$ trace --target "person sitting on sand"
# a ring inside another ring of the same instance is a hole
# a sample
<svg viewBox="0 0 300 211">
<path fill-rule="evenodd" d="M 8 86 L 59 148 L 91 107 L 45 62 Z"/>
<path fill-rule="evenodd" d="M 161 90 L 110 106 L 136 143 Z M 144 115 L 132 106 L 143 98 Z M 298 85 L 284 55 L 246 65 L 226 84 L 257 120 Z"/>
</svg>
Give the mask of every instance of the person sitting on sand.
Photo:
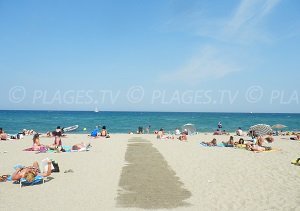
<svg viewBox="0 0 300 211">
<path fill-rule="evenodd" d="M 7 140 L 8 138 L 7 134 L 4 132 L 3 128 L 0 128 L 0 140 Z"/>
<path fill-rule="evenodd" d="M 236 145 L 240 144 L 241 145 L 245 143 L 245 142 L 243 138 L 240 138 L 238 142 L 234 142 L 234 145 Z"/>
<path fill-rule="evenodd" d="M 299 133 L 295 136 L 297 137 L 291 137 L 290 140 L 300 140 L 300 133 Z"/>
<path fill-rule="evenodd" d="M 175 130 L 175 135 L 180 135 L 181 133 L 179 129 L 177 127 Z"/>
<path fill-rule="evenodd" d="M 54 133 L 55 137 L 54 142 L 52 145 L 48 145 L 47 147 L 52 150 L 57 150 L 59 153 L 59 151 L 63 151 L 61 138 L 61 134 L 60 132 L 56 132 Z"/>
<path fill-rule="evenodd" d="M 101 137 L 106 137 L 107 135 L 107 133 L 106 126 L 103 126 L 101 131 L 100 134 Z"/>
<path fill-rule="evenodd" d="M 164 131 L 162 127 L 158 132 L 157 135 L 157 139 L 162 139 L 164 135 Z"/>
<path fill-rule="evenodd" d="M 183 131 L 179 137 L 178 139 L 181 141 L 187 141 L 187 135 L 186 131 Z"/>
<path fill-rule="evenodd" d="M 35 134 L 33 137 L 33 145 L 32 149 L 35 151 L 39 151 L 43 146 L 43 148 L 47 147 L 41 144 L 40 143 L 39 134 Z"/>
<path fill-rule="evenodd" d="M 233 136 L 230 136 L 230 138 L 228 142 L 221 142 L 223 143 L 225 147 L 233 147 L 234 145 L 234 140 Z"/>
<path fill-rule="evenodd" d="M 239 127 L 236 132 L 236 135 L 239 136 L 243 136 L 244 135 L 242 130 L 241 127 Z"/>
<path fill-rule="evenodd" d="M 214 135 L 222 135 L 222 130 L 221 132 L 218 128 L 213 134 Z"/>
<path fill-rule="evenodd" d="M 202 144 L 204 144 L 208 146 L 217 146 L 217 140 L 214 138 L 212 141 L 208 142 L 202 142 Z"/>
<path fill-rule="evenodd" d="M 72 150 L 84 151 L 88 150 L 91 146 L 91 144 L 89 144 L 87 145 L 82 142 L 83 143 L 77 144 L 72 146 Z"/>
<path fill-rule="evenodd" d="M 270 143 L 274 142 L 274 138 L 272 133 L 271 133 L 264 139 L 269 143 Z"/>
<path fill-rule="evenodd" d="M 12 175 L 12 179 L 13 181 L 17 181 L 21 179 L 21 178 L 25 178 L 28 182 L 32 182 L 37 175 L 42 175 L 40 176 L 46 177 L 51 175 L 52 162 L 49 159 L 48 164 L 47 172 L 46 172 L 40 174 L 40 172 L 38 162 L 34 162 L 32 166 L 24 167 L 25 168 L 20 168 L 16 169 L 16 170 Z"/>
</svg>

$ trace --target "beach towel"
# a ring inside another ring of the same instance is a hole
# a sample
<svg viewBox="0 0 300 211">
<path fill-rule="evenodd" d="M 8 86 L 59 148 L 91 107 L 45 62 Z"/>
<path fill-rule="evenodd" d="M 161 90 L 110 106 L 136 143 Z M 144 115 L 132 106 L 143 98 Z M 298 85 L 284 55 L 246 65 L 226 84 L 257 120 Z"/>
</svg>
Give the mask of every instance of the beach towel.
<svg viewBox="0 0 300 211">
<path fill-rule="evenodd" d="M 37 151 L 39 150 L 34 150 L 33 147 L 29 147 L 31 148 L 27 148 L 22 151 Z"/>
<path fill-rule="evenodd" d="M 245 149 L 246 149 L 246 144 L 239 144 L 235 145 L 236 148 Z"/>
<path fill-rule="evenodd" d="M 277 148 L 271 148 L 273 149 L 269 150 L 262 151 L 263 153 L 270 152 L 277 152 L 282 150 Z"/>
<path fill-rule="evenodd" d="M 23 151 L 34 151 L 42 153 L 47 152 L 48 149 L 46 148 L 48 147 L 42 146 L 38 149 L 40 150 L 36 150 L 32 147 L 24 149 Z"/>
<path fill-rule="evenodd" d="M 30 186 L 38 184 L 44 184 L 44 177 L 40 175 L 37 175 L 32 182 L 28 182 L 25 178 L 21 178 L 20 181 L 20 188 L 23 186 Z"/>
<path fill-rule="evenodd" d="M 206 144 L 201 142 L 200 145 L 204 146 L 205 147 L 225 147 L 223 143 L 219 144 L 216 145 L 218 146 L 209 146 Z"/>
</svg>

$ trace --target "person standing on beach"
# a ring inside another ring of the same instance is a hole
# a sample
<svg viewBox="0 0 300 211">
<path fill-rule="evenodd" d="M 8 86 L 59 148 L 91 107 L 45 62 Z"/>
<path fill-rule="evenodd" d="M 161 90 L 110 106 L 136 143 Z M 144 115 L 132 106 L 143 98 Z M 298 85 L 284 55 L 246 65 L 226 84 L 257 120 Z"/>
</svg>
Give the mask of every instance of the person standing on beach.
<svg viewBox="0 0 300 211">
<path fill-rule="evenodd" d="M 221 129 L 222 127 L 222 125 L 221 120 L 218 124 L 218 128 Z"/>
</svg>

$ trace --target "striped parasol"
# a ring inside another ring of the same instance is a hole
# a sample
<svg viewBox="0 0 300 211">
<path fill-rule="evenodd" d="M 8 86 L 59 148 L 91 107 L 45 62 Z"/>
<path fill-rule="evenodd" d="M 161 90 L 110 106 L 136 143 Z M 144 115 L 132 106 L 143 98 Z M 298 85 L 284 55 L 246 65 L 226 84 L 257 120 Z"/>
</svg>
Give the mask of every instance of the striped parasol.
<svg viewBox="0 0 300 211">
<path fill-rule="evenodd" d="M 258 125 L 251 126 L 249 130 L 249 132 L 255 132 L 255 134 L 259 136 L 266 135 L 272 133 L 273 133 L 273 131 L 270 125 L 262 124 L 256 124 Z"/>
</svg>

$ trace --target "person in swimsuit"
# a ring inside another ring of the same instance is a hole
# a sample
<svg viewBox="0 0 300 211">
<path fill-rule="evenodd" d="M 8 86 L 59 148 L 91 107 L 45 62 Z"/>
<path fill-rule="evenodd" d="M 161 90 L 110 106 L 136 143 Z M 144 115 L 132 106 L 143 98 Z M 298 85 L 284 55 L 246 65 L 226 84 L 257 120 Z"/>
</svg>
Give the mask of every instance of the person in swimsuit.
<svg viewBox="0 0 300 211">
<path fill-rule="evenodd" d="M 42 173 L 40 173 L 39 168 L 38 162 L 34 162 L 32 166 L 24 167 L 25 168 L 20 168 L 16 169 L 16 170 L 12 175 L 12 179 L 13 181 L 17 181 L 21 179 L 22 178 L 24 178 L 29 182 L 35 181 L 34 180 L 37 175 L 42 175 L 40 176 L 46 177 L 51 175 L 51 165 L 52 163 L 49 159 L 48 163 L 48 167 L 46 172 Z"/>
<path fill-rule="evenodd" d="M 252 144 L 246 144 L 246 149 L 250 151 L 259 152 L 267 151 L 266 150 L 266 148 L 258 145 Z"/>
<path fill-rule="evenodd" d="M 56 150 L 58 151 L 62 150 L 62 146 L 61 136 L 61 132 L 55 132 L 54 135 L 55 135 L 55 139 L 53 144 L 52 145 L 48 145 L 47 147 L 52 150 Z M 60 147 L 61 149 L 59 149 Z"/>
<path fill-rule="evenodd" d="M 106 137 L 107 135 L 107 133 L 106 126 L 103 126 L 100 134 L 101 137 Z"/>
<path fill-rule="evenodd" d="M 81 151 L 88 150 L 91 146 L 91 144 L 85 145 L 87 144 L 81 143 L 79 144 L 77 144 L 72 146 L 72 150 L 76 150 Z"/>
<path fill-rule="evenodd" d="M 202 142 L 202 144 L 204 144 L 208 146 L 217 146 L 217 140 L 214 138 L 212 141 L 208 142 Z"/>
<path fill-rule="evenodd" d="M 234 145 L 234 141 L 233 136 L 230 136 L 230 138 L 228 142 L 221 142 L 223 143 L 225 147 L 233 147 Z"/>
<path fill-rule="evenodd" d="M 6 134 L 2 128 L 0 128 L 0 140 L 7 140 L 8 138 L 7 134 Z"/>
<path fill-rule="evenodd" d="M 43 148 L 47 147 L 41 144 L 40 143 L 39 134 L 35 134 L 33 137 L 33 147 L 32 147 L 34 151 L 38 151 L 42 148 Z"/>
<path fill-rule="evenodd" d="M 290 140 L 300 140 L 300 133 L 299 133 L 295 136 L 297 137 L 291 137 Z"/>
</svg>

